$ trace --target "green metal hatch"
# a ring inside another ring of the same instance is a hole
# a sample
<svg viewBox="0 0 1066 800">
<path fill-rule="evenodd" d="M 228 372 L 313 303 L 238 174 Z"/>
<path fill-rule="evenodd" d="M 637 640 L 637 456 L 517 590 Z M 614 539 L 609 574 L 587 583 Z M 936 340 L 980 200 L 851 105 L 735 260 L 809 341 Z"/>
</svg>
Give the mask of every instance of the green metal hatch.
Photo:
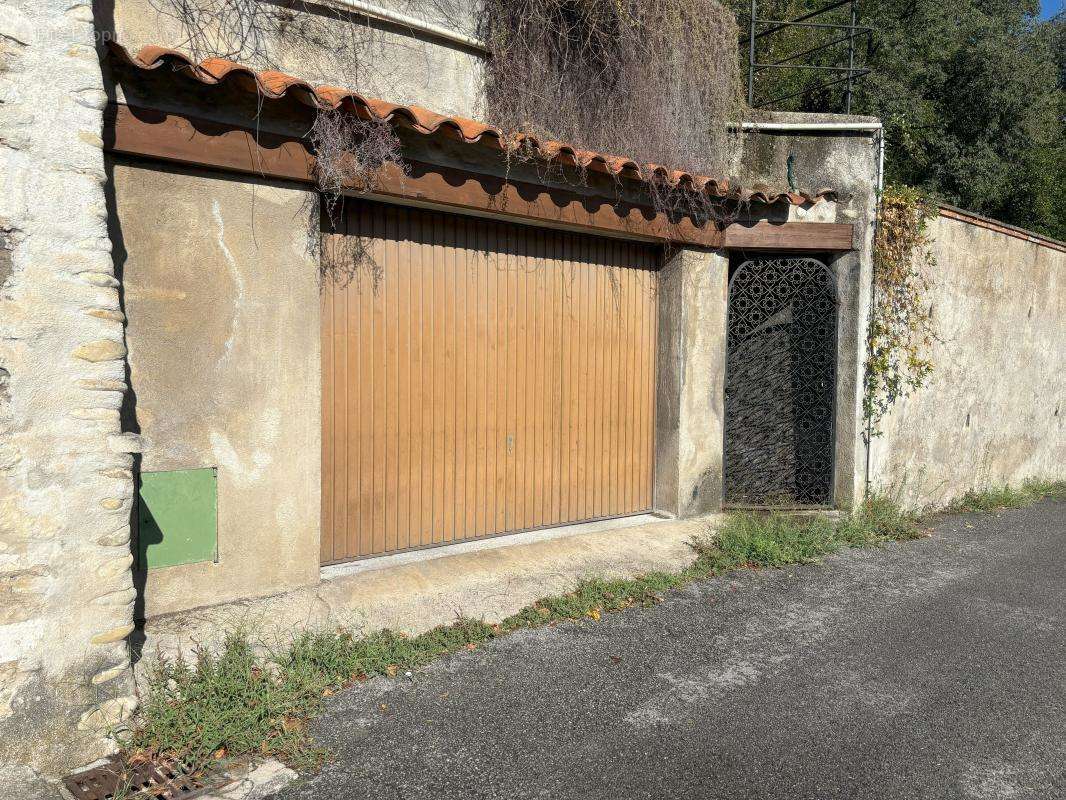
<svg viewBox="0 0 1066 800">
<path fill-rule="evenodd" d="M 215 561 L 217 557 L 217 470 L 213 468 L 141 473 L 138 504 L 138 564 L 140 569 L 149 569 L 201 562 Z"/>
</svg>

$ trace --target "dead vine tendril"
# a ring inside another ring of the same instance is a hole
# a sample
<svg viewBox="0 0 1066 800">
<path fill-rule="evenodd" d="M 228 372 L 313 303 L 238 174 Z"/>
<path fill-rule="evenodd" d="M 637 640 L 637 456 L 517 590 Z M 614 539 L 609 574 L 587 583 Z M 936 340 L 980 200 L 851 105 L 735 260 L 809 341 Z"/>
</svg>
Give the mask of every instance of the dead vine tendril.
<svg viewBox="0 0 1066 800">
<path fill-rule="evenodd" d="M 483 64 L 483 118 L 505 131 L 572 143 L 576 147 L 624 156 L 644 165 L 656 164 L 697 175 L 728 176 L 731 150 L 728 123 L 739 118 L 740 102 L 736 20 L 719 0 L 394 0 L 396 9 L 456 29 L 466 29 L 477 19 L 477 33 L 492 54 Z M 221 57 L 240 61 L 258 69 L 277 69 L 296 58 L 301 65 L 301 77 L 368 92 L 404 90 L 397 60 L 426 59 L 427 42 L 386 32 L 368 17 L 325 3 L 242 0 L 150 0 L 157 12 L 178 22 L 183 36 L 175 44 L 199 59 Z M 371 191 L 377 171 L 389 163 L 403 166 L 399 141 L 384 125 L 345 119 L 338 112 L 320 111 L 308 136 L 319 162 L 318 187 L 330 216 L 334 216 L 343 191 Z M 740 209 L 683 184 L 675 185 L 645 166 L 642 202 L 674 219 L 690 217 L 698 224 L 728 221 Z M 535 168 L 551 173 L 552 180 L 587 186 L 585 170 L 540 163 Z M 508 162 L 544 160 L 534 147 L 507 152 Z"/>
<path fill-rule="evenodd" d="M 737 26 L 732 14 L 716 0 L 484 0 L 480 34 L 493 54 L 485 66 L 485 117 L 506 132 L 532 134 L 544 140 L 564 141 L 581 148 L 625 156 L 640 164 L 657 164 L 699 175 L 729 175 L 729 121 L 736 119 L 740 101 L 737 62 Z M 691 216 L 699 222 L 723 218 L 723 205 L 705 194 L 659 180 L 646 168 L 649 201 L 655 209 L 676 216 Z"/>
</svg>

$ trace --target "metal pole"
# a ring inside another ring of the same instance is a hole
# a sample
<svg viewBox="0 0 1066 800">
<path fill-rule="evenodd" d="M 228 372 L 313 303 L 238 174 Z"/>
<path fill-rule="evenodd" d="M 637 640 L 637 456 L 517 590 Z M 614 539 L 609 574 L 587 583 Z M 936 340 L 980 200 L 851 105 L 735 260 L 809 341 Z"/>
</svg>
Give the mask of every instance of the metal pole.
<svg viewBox="0 0 1066 800">
<path fill-rule="evenodd" d="M 778 24 L 780 29 L 795 27 L 814 29 L 843 30 L 852 30 L 853 26 L 841 23 L 825 23 L 793 22 L 773 20 L 763 18 L 758 20 L 757 25 Z M 854 26 L 854 30 L 865 31 L 870 30 L 870 26 Z M 762 38 L 768 31 L 757 35 L 756 39 Z"/>
<path fill-rule="evenodd" d="M 749 48 L 748 100 L 749 107 L 754 107 L 754 72 L 756 60 L 755 53 L 756 46 L 755 42 L 756 36 L 755 37 L 757 5 L 757 0 L 751 0 L 750 15 Z"/>
<path fill-rule="evenodd" d="M 875 183 L 876 203 L 873 230 L 873 250 L 871 268 L 870 296 L 867 323 L 868 330 L 870 316 L 874 315 L 877 300 L 876 287 L 876 250 L 878 233 L 881 223 L 883 203 L 884 180 L 885 133 L 883 127 L 877 131 L 876 145 L 877 149 L 877 159 Z M 866 450 L 865 455 L 864 498 L 869 498 L 871 479 L 872 419 L 866 418 L 865 440 Z M 865 381 L 866 367 L 869 357 L 869 352 L 865 351 L 863 365 L 863 393 L 866 388 Z M 868 336 L 863 342 L 868 342 Z"/>
<path fill-rule="evenodd" d="M 332 0 L 336 5 L 364 15 L 383 20 L 411 30 L 420 32 L 465 46 L 484 55 L 491 54 L 485 43 L 477 38 L 389 8 L 384 7 L 379 3 L 360 0 Z"/>
<path fill-rule="evenodd" d="M 848 41 L 849 35 L 844 36 L 827 41 L 801 52 L 795 53 L 773 63 L 774 66 L 788 63 L 812 54 L 823 51 L 836 44 Z"/>
<path fill-rule="evenodd" d="M 785 69 L 802 70 L 823 71 L 838 72 L 851 74 L 858 71 L 847 67 L 828 66 L 809 64 L 789 64 L 769 63 L 765 64 L 759 63 L 755 63 L 756 70 L 769 69 Z"/>
<path fill-rule="evenodd" d="M 850 8 L 850 14 L 852 30 L 849 31 L 848 44 L 849 57 L 848 76 L 846 87 L 845 100 L 845 113 L 850 114 L 852 101 L 852 75 L 854 68 L 855 49 L 854 44 L 855 27 L 857 22 L 857 18 L 855 0 L 852 0 Z"/>
</svg>

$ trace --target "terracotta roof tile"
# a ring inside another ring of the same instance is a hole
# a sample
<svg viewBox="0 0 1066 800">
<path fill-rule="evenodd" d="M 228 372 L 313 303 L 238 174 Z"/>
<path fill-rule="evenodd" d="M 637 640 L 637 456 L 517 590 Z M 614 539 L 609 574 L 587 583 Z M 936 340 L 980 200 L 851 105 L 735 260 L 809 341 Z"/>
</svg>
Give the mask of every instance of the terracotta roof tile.
<svg viewBox="0 0 1066 800">
<path fill-rule="evenodd" d="M 780 202 L 798 205 L 835 197 L 833 190 L 821 189 L 813 193 L 776 190 L 760 182 L 747 189 L 713 178 L 651 164 L 641 165 L 631 159 L 577 148 L 564 142 L 542 141 L 533 135 L 521 134 L 508 138 L 496 127 L 462 117 L 441 115 L 416 105 L 391 103 L 384 100 L 366 97 L 350 90 L 326 85 L 315 86 L 296 77 L 277 71 L 257 71 L 233 61 L 217 58 L 197 62 L 181 51 L 157 46 L 144 46 L 134 55 L 117 43 L 110 43 L 111 52 L 122 62 L 142 70 L 153 70 L 166 66 L 208 85 L 231 82 L 243 89 L 273 99 L 292 97 L 310 106 L 326 110 L 344 109 L 362 118 L 383 121 L 427 135 L 440 132 L 467 143 L 483 143 L 502 149 L 520 146 L 530 148 L 549 160 L 637 180 L 648 180 L 652 175 L 672 187 L 686 186 L 711 196 L 772 204 Z"/>
</svg>

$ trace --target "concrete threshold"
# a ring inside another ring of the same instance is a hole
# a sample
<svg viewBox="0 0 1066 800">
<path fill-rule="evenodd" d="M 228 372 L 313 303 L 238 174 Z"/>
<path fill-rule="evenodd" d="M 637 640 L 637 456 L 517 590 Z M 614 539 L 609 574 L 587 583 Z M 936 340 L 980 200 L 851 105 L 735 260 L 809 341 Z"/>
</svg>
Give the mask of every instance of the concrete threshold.
<svg viewBox="0 0 1066 800">
<path fill-rule="evenodd" d="M 269 645 L 279 645 L 301 630 L 346 628 L 362 633 L 387 627 L 413 634 L 454 621 L 459 615 L 496 622 L 545 596 L 570 591 L 579 579 L 590 577 L 628 577 L 652 571 L 677 571 L 695 559 L 689 543 L 695 538 L 712 534 L 724 517 L 720 513 L 685 520 L 663 519 L 650 515 L 580 524 L 404 553 L 323 568 L 321 581 L 314 585 L 276 595 L 211 606 L 149 619 L 145 627 L 145 653 L 190 653 L 194 645 L 217 646 L 229 631 L 240 629 Z"/>
<path fill-rule="evenodd" d="M 482 550 L 532 543 L 564 537 L 652 524 L 671 518 L 649 513 L 538 529 L 411 550 L 389 555 L 376 556 L 325 566 L 321 570 L 322 580 L 330 580 L 369 571 Z"/>
</svg>

